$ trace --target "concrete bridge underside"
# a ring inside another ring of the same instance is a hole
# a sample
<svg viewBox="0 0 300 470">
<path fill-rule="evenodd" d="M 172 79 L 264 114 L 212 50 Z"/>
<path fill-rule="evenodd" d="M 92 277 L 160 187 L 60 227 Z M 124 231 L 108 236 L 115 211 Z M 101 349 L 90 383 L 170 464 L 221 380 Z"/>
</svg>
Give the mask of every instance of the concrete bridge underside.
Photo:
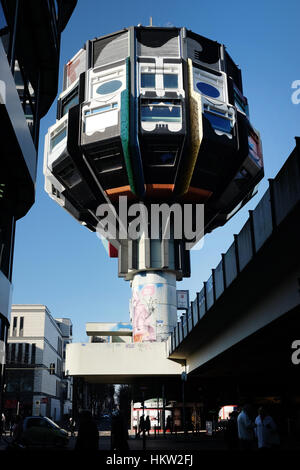
<svg viewBox="0 0 300 470">
<path fill-rule="evenodd" d="M 299 225 L 300 208 L 298 204 L 249 264 L 217 301 L 211 309 L 192 330 L 173 353 L 168 357 L 186 361 L 189 377 L 197 377 L 203 383 L 208 383 L 221 389 L 224 395 L 234 396 L 257 395 L 297 395 L 300 404 L 300 365 L 293 364 L 292 359 L 293 350 L 292 345 L 295 340 L 300 340 L 300 258 L 299 254 L 300 224 Z"/>
</svg>

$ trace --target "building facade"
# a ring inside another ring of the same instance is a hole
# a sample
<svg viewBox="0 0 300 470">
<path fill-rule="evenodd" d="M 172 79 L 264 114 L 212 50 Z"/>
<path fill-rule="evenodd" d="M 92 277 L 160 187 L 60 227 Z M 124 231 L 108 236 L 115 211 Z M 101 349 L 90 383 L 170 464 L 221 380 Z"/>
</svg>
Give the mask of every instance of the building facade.
<svg viewBox="0 0 300 470">
<path fill-rule="evenodd" d="M 66 375 L 65 365 L 66 351 L 66 345 L 72 342 L 73 332 L 73 326 L 71 320 L 68 318 L 59 318 L 55 319 L 55 320 L 62 333 L 62 355 L 63 359 L 62 366 L 62 377 L 63 379 L 61 384 L 62 388 L 63 402 L 63 414 L 66 415 L 71 414 L 72 406 L 73 381 L 73 379 Z"/>
<path fill-rule="evenodd" d="M 5 347 L 8 334 L 12 287 L 12 269 L 15 227 L 16 222 L 26 214 L 34 202 L 40 120 L 48 111 L 57 94 L 58 71 L 61 33 L 65 27 L 76 5 L 76 0 L 38 0 L 0 0 L 0 133 L 1 147 L 0 170 L 0 369 L 0 410 L 2 406 L 2 395 L 5 365 Z"/>
<path fill-rule="evenodd" d="M 51 417 L 54 421 L 61 421 L 66 414 L 71 414 L 72 402 L 72 380 L 64 375 L 64 357 L 66 344 L 72 341 L 72 321 L 66 318 L 54 319 L 46 305 L 12 305 L 11 320 L 8 338 L 6 361 L 6 376 L 4 410 L 8 418 L 16 414 L 29 415 L 39 415 Z"/>
</svg>

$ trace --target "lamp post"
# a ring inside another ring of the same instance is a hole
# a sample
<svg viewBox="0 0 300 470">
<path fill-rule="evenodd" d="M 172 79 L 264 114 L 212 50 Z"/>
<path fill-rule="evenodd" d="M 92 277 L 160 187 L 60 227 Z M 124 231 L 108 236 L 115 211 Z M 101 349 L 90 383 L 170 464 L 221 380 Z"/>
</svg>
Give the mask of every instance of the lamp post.
<svg viewBox="0 0 300 470">
<path fill-rule="evenodd" d="M 186 435 L 186 425 L 185 406 L 185 383 L 187 379 L 187 375 L 186 372 L 182 372 L 181 378 L 182 382 L 182 412 L 183 430 Z"/>
</svg>

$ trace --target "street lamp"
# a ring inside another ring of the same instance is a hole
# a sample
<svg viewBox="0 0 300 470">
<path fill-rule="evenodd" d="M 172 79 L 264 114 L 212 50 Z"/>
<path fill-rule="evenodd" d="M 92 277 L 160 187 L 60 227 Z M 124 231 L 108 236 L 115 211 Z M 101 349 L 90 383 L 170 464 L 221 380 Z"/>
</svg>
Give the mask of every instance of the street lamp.
<svg viewBox="0 0 300 470">
<path fill-rule="evenodd" d="M 186 427 L 185 407 L 185 383 L 187 380 L 187 374 L 184 370 L 181 375 L 182 385 L 182 412 L 183 430 L 185 434 L 187 432 Z"/>
</svg>

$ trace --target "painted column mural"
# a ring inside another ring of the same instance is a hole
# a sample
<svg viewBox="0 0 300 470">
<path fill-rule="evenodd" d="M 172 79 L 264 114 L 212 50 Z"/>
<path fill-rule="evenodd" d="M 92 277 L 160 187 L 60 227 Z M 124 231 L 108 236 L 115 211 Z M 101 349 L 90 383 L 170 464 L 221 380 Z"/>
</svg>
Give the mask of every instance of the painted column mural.
<svg viewBox="0 0 300 470">
<path fill-rule="evenodd" d="M 140 273 L 134 276 L 132 283 L 131 315 L 133 326 L 133 342 L 156 341 L 163 341 L 167 339 L 168 335 L 176 325 L 177 319 L 176 294 L 176 276 L 172 273 L 154 271 L 150 273 Z"/>
</svg>

